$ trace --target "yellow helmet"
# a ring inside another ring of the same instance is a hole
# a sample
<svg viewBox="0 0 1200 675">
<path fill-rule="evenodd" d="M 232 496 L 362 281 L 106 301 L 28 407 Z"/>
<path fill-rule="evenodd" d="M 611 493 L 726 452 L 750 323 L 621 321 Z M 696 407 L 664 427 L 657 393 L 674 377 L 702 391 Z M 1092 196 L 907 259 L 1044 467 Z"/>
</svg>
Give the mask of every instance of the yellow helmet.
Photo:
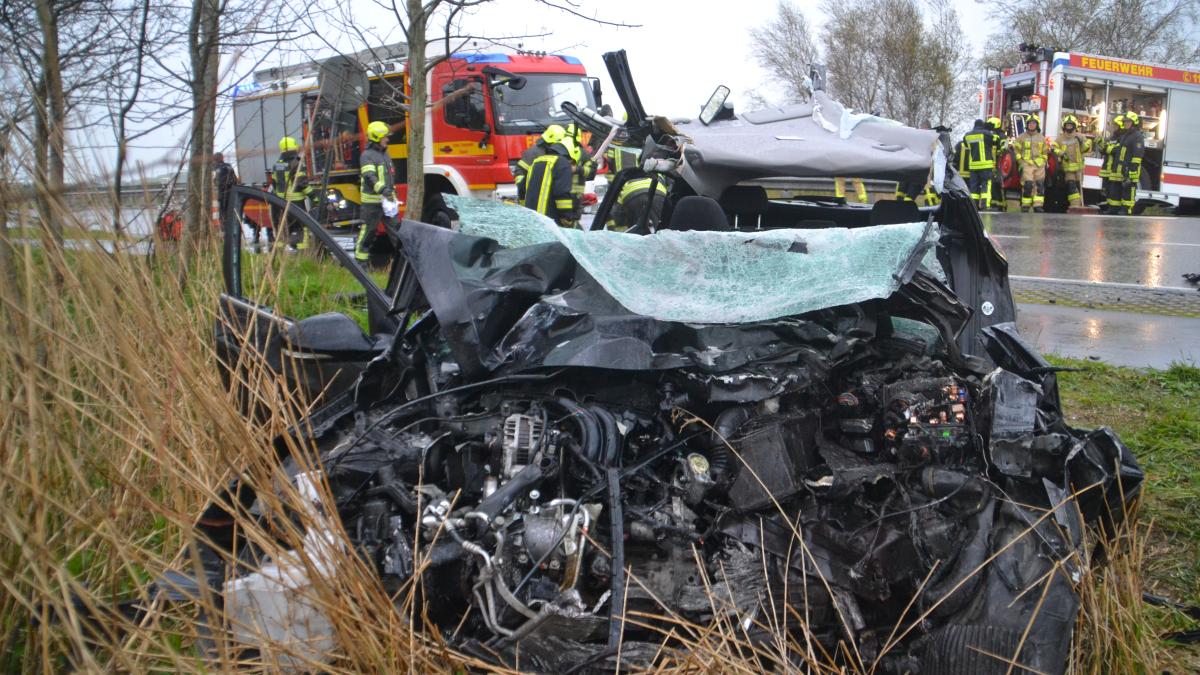
<svg viewBox="0 0 1200 675">
<path fill-rule="evenodd" d="M 1072 114 L 1068 114 L 1063 118 L 1062 122 L 1062 126 L 1065 128 L 1067 124 L 1073 125 L 1077 128 L 1079 127 L 1079 123 L 1077 117 Z"/>
<path fill-rule="evenodd" d="M 560 142 L 566 135 L 566 131 L 561 125 L 555 124 L 551 124 L 546 128 L 541 137 L 547 144 L 552 144 Z"/>
<path fill-rule="evenodd" d="M 568 135 L 560 139 L 560 143 L 566 148 L 571 159 L 575 162 L 579 162 L 582 156 L 581 149 L 578 144 L 572 136 Z"/>
<path fill-rule="evenodd" d="M 994 130 L 999 130 L 1001 127 L 1001 120 L 997 117 L 989 117 L 986 121 L 987 126 Z"/>
<path fill-rule="evenodd" d="M 379 121 L 373 121 L 368 124 L 367 129 L 367 137 L 368 141 L 377 143 L 381 141 L 390 134 L 390 128 L 385 122 Z"/>
<path fill-rule="evenodd" d="M 1127 118 L 1124 114 L 1115 117 L 1113 121 L 1118 128 L 1125 128 L 1129 120 Z"/>
<path fill-rule="evenodd" d="M 1132 111 L 1125 112 L 1125 118 L 1127 119 L 1131 126 L 1135 126 L 1139 125 L 1141 121 L 1140 116 L 1136 112 Z"/>
<path fill-rule="evenodd" d="M 1030 123 L 1036 123 L 1040 131 L 1041 127 L 1041 122 L 1040 117 L 1036 114 L 1032 114 L 1026 119 L 1026 124 L 1027 128 Z"/>
<path fill-rule="evenodd" d="M 279 142 L 278 147 L 281 152 L 297 151 L 299 147 L 297 142 L 293 137 L 285 136 Z"/>
</svg>

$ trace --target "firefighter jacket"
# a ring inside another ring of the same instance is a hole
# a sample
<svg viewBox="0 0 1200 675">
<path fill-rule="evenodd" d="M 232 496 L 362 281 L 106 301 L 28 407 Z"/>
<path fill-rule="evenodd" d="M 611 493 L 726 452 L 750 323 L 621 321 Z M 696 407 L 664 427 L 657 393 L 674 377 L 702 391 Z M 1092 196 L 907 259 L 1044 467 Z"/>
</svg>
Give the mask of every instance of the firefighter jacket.
<svg viewBox="0 0 1200 675">
<path fill-rule="evenodd" d="M 1012 143 L 1018 162 L 1024 165 L 1033 165 L 1039 167 L 1045 167 L 1048 144 L 1046 137 L 1040 132 L 1027 131 L 1015 138 Z"/>
<path fill-rule="evenodd" d="M 386 151 L 386 147 L 376 143 L 369 143 L 360 156 L 360 204 L 380 204 L 383 196 L 394 194 L 395 182 L 395 174 L 394 164 Z"/>
<path fill-rule="evenodd" d="M 982 127 L 977 127 L 968 132 L 963 139 L 963 149 L 965 154 L 966 170 L 973 171 L 990 170 L 996 167 L 996 134 L 990 130 Z"/>
<path fill-rule="evenodd" d="M 575 201 L 572 197 L 572 184 L 575 173 L 565 147 L 556 143 L 548 148 L 546 153 L 532 161 L 526 180 L 525 206 L 556 220 L 570 219 L 575 216 Z"/>
<path fill-rule="evenodd" d="M 296 151 L 288 151 L 281 154 L 272 169 L 272 179 L 273 191 L 275 195 L 289 202 L 303 202 L 314 190 L 313 186 L 309 185 L 304 167 Z"/>
<path fill-rule="evenodd" d="M 1120 147 L 1119 136 L 1115 134 L 1111 134 L 1107 140 L 1101 140 L 1100 151 L 1103 157 L 1103 162 L 1099 174 L 1102 179 L 1113 180 L 1114 176 L 1119 174 L 1117 163 L 1117 159 Z"/>
<path fill-rule="evenodd" d="M 518 161 L 516 167 L 513 171 L 514 181 L 518 191 L 518 197 L 523 203 L 525 196 L 525 180 L 531 167 L 533 162 L 538 158 L 546 154 L 547 145 L 545 141 L 539 138 L 536 143 L 525 150 Z"/>
<path fill-rule="evenodd" d="M 1138 127 L 1127 130 L 1120 140 L 1119 159 L 1119 176 L 1114 176 L 1114 179 L 1119 179 L 1136 184 L 1139 181 L 1144 153 L 1144 134 Z"/>
<path fill-rule="evenodd" d="M 632 179 L 626 182 L 618 195 L 617 204 L 622 205 L 629 199 L 635 196 L 649 191 L 653 179 L 649 177 Z M 664 179 L 660 177 L 657 184 L 656 192 L 664 197 L 667 193 L 667 187 Z"/>
<path fill-rule="evenodd" d="M 584 193 L 586 181 L 594 178 L 596 174 L 596 163 L 591 157 L 586 146 L 581 148 L 582 155 L 579 162 L 574 171 L 571 194 L 577 199 L 580 199 Z"/>
<path fill-rule="evenodd" d="M 634 168 L 640 168 L 640 150 L 615 146 L 611 146 L 606 150 L 605 155 L 610 173 L 613 175 L 625 169 Z"/>
<path fill-rule="evenodd" d="M 1063 132 L 1054 143 L 1054 151 L 1061 159 L 1060 165 L 1064 171 L 1070 173 L 1083 171 L 1084 167 L 1086 154 L 1091 151 L 1092 147 L 1091 139 L 1084 135 L 1076 132 Z"/>
</svg>

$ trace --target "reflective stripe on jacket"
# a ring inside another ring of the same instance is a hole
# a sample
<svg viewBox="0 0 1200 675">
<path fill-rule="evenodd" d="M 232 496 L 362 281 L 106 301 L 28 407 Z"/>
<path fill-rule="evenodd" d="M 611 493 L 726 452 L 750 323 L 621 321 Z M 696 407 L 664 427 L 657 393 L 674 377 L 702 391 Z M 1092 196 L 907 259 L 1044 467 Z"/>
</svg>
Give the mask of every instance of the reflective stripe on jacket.
<svg viewBox="0 0 1200 675">
<path fill-rule="evenodd" d="M 1018 161 L 1024 164 L 1032 164 L 1039 167 L 1045 166 L 1046 158 L 1047 140 L 1043 134 L 1028 131 L 1015 138 L 1012 145 L 1016 151 Z"/>
<path fill-rule="evenodd" d="M 394 170 L 394 164 L 382 146 L 372 143 L 362 152 L 360 159 L 360 202 L 364 204 L 381 203 L 383 195 L 395 187 Z"/>
<path fill-rule="evenodd" d="M 518 190 L 518 197 L 523 200 L 525 195 L 526 179 L 533 162 L 538 158 L 546 154 L 546 145 L 544 141 L 539 139 L 536 143 L 525 150 L 518 161 L 516 168 L 513 170 L 514 182 Z"/>
<path fill-rule="evenodd" d="M 604 152 L 608 162 L 608 166 L 610 173 L 614 174 L 622 170 L 630 168 L 640 168 L 640 150 L 613 146 L 611 146 Z"/>
<path fill-rule="evenodd" d="M 288 152 L 281 155 L 274 165 L 272 171 L 273 191 L 275 195 L 289 202 L 302 202 L 312 193 L 314 188 L 308 184 L 305 170 L 298 156 L 293 152 Z"/>
<path fill-rule="evenodd" d="M 1055 149 L 1062 159 L 1062 169 L 1067 172 L 1077 172 L 1083 170 L 1086 153 L 1090 152 L 1092 148 L 1091 140 L 1082 134 L 1065 132 L 1055 141 Z"/>
<path fill-rule="evenodd" d="M 996 146 L 992 132 L 984 129 L 976 129 L 964 135 L 964 149 L 967 155 L 967 170 L 974 171 L 995 168 L 995 152 Z"/>
<path fill-rule="evenodd" d="M 648 191 L 654 178 L 647 177 L 634 179 L 626 182 L 622 188 L 617 200 L 617 204 L 623 204 L 625 200 L 640 193 Z M 667 195 L 667 189 L 664 180 L 660 179 L 657 184 L 656 193 L 663 195 Z"/>
<path fill-rule="evenodd" d="M 1125 180 L 1136 183 L 1140 177 L 1141 168 L 1145 150 L 1144 145 L 1144 135 L 1142 131 L 1135 128 L 1128 132 L 1121 138 L 1120 157 L 1120 167 Z"/>
<path fill-rule="evenodd" d="M 574 171 L 572 170 L 570 160 L 555 152 L 549 152 L 533 161 L 526 179 L 525 206 L 553 218 L 573 213 L 575 202 L 571 194 Z"/>
</svg>

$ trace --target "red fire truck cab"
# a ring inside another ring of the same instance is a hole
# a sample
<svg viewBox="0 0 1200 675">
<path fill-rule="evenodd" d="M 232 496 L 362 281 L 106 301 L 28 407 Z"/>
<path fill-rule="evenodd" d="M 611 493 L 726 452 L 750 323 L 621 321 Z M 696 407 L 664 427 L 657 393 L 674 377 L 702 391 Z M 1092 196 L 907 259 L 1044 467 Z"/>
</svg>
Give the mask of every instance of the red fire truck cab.
<svg viewBox="0 0 1200 675">
<path fill-rule="evenodd" d="M 407 164 L 413 150 L 409 145 L 407 48 L 399 44 L 300 66 L 268 69 L 255 73 L 254 82 L 236 87 L 234 94 L 234 119 L 239 172 L 244 182 L 267 186 L 279 138 L 291 135 L 302 143 L 308 175 L 326 201 L 325 220 L 332 227 L 356 224 L 359 189 L 358 157 L 366 145 L 364 130 L 370 121 L 383 121 L 392 127 L 388 152 L 395 165 L 398 199 L 407 203 Z M 515 53 L 456 53 L 438 63 L 429 74 L 425 142 L 423 148 L 426 203 L 425 219 L 448 226 L 449 216 L 440 195 L 449 194 L 501 199 L 517 197 L 512 171 L 521 155 L 549 125 L 569 123 L 561 108 L 563 102 L 596 109 L 600 103 L 599 80 L 588 77 L 582 64 L 575 56 L 519 52 Z M 326 84 L 334 60 L 366 65 L 359 87 L 331 87 Z M 259 222 L 268 216 L 265 208 L 247 208 L 246 217 Z"/>
</svg>

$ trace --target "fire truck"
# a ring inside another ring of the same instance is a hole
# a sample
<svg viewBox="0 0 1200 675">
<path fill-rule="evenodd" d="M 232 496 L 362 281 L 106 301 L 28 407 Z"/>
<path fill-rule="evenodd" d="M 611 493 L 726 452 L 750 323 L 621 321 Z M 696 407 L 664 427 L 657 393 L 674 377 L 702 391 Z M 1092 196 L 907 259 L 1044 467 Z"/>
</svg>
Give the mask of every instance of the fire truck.
<svg viewBox="0 0 1200 675">
<path fill-rule="evenodd" d="M 387 151 L 395 164 L 398 200 L 407 204 L 407 161 L 414 149 L 408 146 L 407 98 L 409 93 L 406 44 L 401 43 L 299 65 L 269 68 L 254 73 L 253 81 L 237 85 L 233 93 L 233 116 L 239 174 L 245 183 L 267 187 L 281 136 L 292 136 L 301 142 L 308 178 L 319 189 L 321 220 L 331 228 L 356 225 L 359 196 L 359 157 L 366 144 L 364 130 L 370 121 L 384 121 L 393 129 Z M 429 97 L 423 149 L 427 220 L 448 227 L 451 216 L 440 195 L 449 194 L 499 199 L 517 197 L 512 170 L 522 154 L 550 124 L 568 124 L 562 105 L 565 101 L 580 107 L 598 108 L 601 96 L 599 79 L 588 77 L 580 59 L 567 55 L 527 52 L 506 53 L 454 53 L 434 67 L 427 76 Z M 247 205 L 243 216 L 262 225 L 269 216 L 265 204 Z"/>
<path fill-rule="evenodd" d="M 1146 149 L 1135 211 L 1154 203 L 1170 205 L 1181 211 L 1196 209 L 1200 199 L 1200 115 L 1200 70 L 1021 45 L 1023 63 L 1009 68 L 985 72 L 979 96 L 981 118 L 999 117 L 1011 137 L 1024 132 L 1024 120 L 1033 112 L 1041 116 L 1043 132 L 1051 138 L 1058 134 L 1062 118 L 1069 113 L 1077 116 L 1082 132 L 1094 138 L 1105 136 L 1115 129 L 1114 118 L 1132 110 L 1141 116 Z M 1103 199 L 1099 175 L 1102 159 L 1097 151 L 1086 159 L 1084 183 L 1085 200 L 1091 204 Z M 1000 168 L 1006 188 L 1019 189 L 1019 175 L 1014 155 L 1010 151 L 1000 157 Z M 1064 187 L 1051 181 L 1047 188 L 1047 210 L 1054 205 L 1066 210 Z M 1055 170 L 1052 160 L 1048 176 Z"/>
</svg>

